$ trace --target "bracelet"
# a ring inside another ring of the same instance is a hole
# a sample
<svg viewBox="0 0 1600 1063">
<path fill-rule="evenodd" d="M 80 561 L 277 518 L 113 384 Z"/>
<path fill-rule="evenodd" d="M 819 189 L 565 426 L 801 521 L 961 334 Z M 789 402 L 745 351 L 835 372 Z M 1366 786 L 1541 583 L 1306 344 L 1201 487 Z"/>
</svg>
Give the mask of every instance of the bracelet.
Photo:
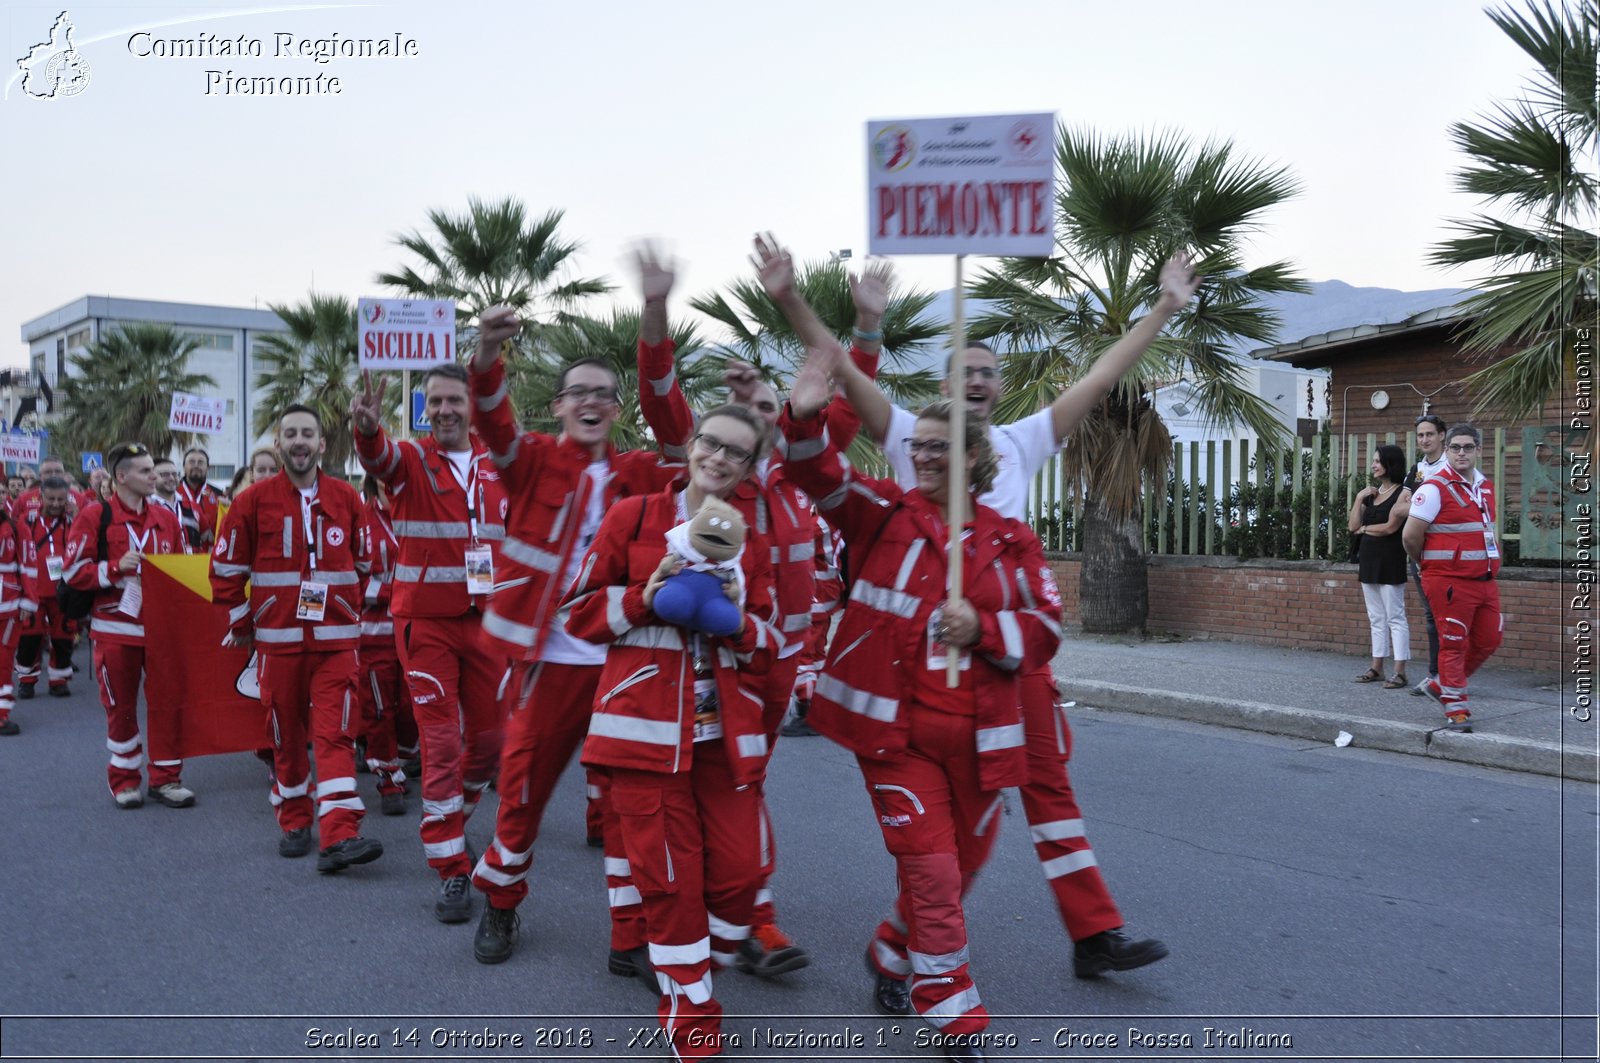
<svg viewBox="0 0 1600 1063">
<path fill-rule="evenodd" d="M 867 342 L 881 342 L 884 334 L 880 331 L 868 332 L 852 327 L 852 335 L 855 339 Z"/>
</svg>

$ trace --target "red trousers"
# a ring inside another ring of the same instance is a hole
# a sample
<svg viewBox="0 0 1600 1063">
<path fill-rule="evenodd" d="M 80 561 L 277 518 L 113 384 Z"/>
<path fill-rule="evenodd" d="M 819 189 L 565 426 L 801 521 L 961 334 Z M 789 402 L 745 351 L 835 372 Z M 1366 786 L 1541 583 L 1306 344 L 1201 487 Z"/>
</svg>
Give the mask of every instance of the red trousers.
<svg viewBox="0 0 1600 1063">
<path fill-rule="evenodd" d="M 112 793 L 139 787 L 145 758 L 137 711 L 138 694 L 144 672 L 145 646 L 93 640 L 93 669 L 107 717 L 107 746 L 111 754 L 108 769 L 108 782 Z M 149 785 L 157 786 L 180 781 L 182 762 L 177 759 L 150 763 Z M 172 729 L 177 724 L 174 714 L 146 712 L 151 728 Z M 164 749 L 176 748 L 177 743 L 173 735 L 171 740 L 158 743 Z M 144 689 L 147 706 L 153 701 L 146 677 Z"/>
<path fill-rule="evenodd" d="M 379 793 L 403 793 L 406 776 L 401 768 L 397 735 L 402 728 L 401 719 L 411 717 L 410 703 L 397 655 L 390 646 L 364 645 L 359 652 L 360 677 L 357 685 L 362 733 L 366 748 L 367 764 L 377 779 Z M 415 731 L 414 721 L 409 730 Z"/>
<path fill-rule="evenodd" d="M 1038 857 L 1070 937 L 1076 942 L 1108 929 L 1121 927 L 1124 921 L 1100 873 L 1094 853 L 1087 840 L 1083 820 L 1067 774 L 1073 739 L 1065 712 L 1057 707 L 1053 674 L 1048 664 L 1023 675 L 1021 691 L 1029 781 L 1020 788 L 1024 812 Z"/>
<path fill-rule="evenodd" d="M 691 770 L 673 775 L 611 768 L 609 799 L 617 819 L 631 879 L 642 900 L 650 955 L 663 993 L 657 1013 L 680 1058 L 701 1058 L 718 1053 L 722 1007 L 712 996 L 711 962 L 731 967 L 739 943 L 748 938 L 754 896 L 762 880 L 757 840 L 761 803 L 757 786 L 736 787 L 720 739 L 695 744 Z"/>
<path fill-rule="evenodd" d="M 356 791 L 354 740 L 360 723 L 355 714 L 354 695 L 358 669 L 355 649 L 332 651 L 258 655 L 258 673 L 262 701 L 267 711 L 272 736 L 275 779 L 270 794 L 280 828 L 286 832 L 311 826 L 310 766 L 305 749 L 310 740 L 317 766 L 316 806 L 321 848 L 326 848 L 358 834 L 365 807 Z"/>
<path fill-rule="evenodd" d="M 938 712 L 907 699 L 901 707 L 909 712 L 910 732 L 907 750 L 889 759 L 857 756 L 888 851 L 896 860 L 900 889 L 895 912 L 878 927 L 872 949 L 874 963 L 888 975 L 911 978 L 911 1003 L 917 1014 L 943 1034 L 972 1034 L 986 1029 L 990 1017 L 971 978 L 962 897 L 989 856 L 998 830 L 1003 796 L 997 791 L 984 791 L 979 784 L 975 718 Z"/>
<path fill-rule="evenodd" d="M 497 789 L 500 799 L 493 844 L 485 851 L 473 873 L 474 886 L 486 894 L 491 907 L 515 908 L 528 893 L 526 879 L 532 865 L 532 852 L 545 808 L 562 773 L 586 735 L 601 669 L 598 665 L 566 665 L 537 662 L 515 666 L 509 686 L 512 700 Z"/>
<path fill-rule="evenodd" d="M 487 650 L 481 638 L 481 617 L 474 611 L 460 616 L 444 618 L 396 618 L 396 641 L 421 742 L 423 815 L 419 831 L 428 863 L 444 879 L 472 873 L 466 854 L 465 824 L 492 778 L 499 761 L 502 732 L 500 689 L 506 670 L 503 662 Z"/>
<path fill-rule="evenodd" d="M 1438 631 L 1440 642 L 1438 679 L 1446 711 L 1468 713 L 1466 704 L 1468 679 L 1498 649 L 1503 637 L 1503 618 L 1496 580 L 1462 579 L 1431 574 L 1424 569 L 1421 579 Z"/>
<path fill-rule="evenodd" d="M 17 613 L 13 612 L 0 621 L 0 722 L 7 720 L 14 707 L 14 698 L 13 673 L 15 666 L 15 656 L 21 630 L 23 626 Z"/>
<path fill-rule="evenodd" d="M 64 618 L 56 599 L 52 597 L 43 600 L 38 610 L 24 614 L 20 640 L 17 644 L 16 663 L 17 678 L 24 687 L 36 687 L 41 671 L 41 660 L 44 644 L 48 638 L 50 657 L 46 667 L 49 688 L 66 687 L 72 676 L 72 653 L 79 623 Z"/>
</svg>

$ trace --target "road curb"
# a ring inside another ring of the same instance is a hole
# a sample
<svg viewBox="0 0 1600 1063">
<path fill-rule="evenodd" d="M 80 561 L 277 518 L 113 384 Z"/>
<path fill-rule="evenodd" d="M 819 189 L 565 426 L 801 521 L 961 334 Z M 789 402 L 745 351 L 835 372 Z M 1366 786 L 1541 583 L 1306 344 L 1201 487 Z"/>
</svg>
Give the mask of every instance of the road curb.
<svg viewBox="0 0 1600 1063">
<path fill-rule="evenodd" d="M 1600 756 L 1590 749 L 1563 748 L 1560 744 L 1483 733 L 1459 734 L 1414 724 L 1254 702 L 1237 701 L 1088 680 L 1062 678 L 1057 679 L 1065 697 L 1090 707 L 1162 717 L 1332 743 L 1341 730 L 1352 734 L 1354 746 L 1590 782 L 1600 781 Z"/>
</svg>

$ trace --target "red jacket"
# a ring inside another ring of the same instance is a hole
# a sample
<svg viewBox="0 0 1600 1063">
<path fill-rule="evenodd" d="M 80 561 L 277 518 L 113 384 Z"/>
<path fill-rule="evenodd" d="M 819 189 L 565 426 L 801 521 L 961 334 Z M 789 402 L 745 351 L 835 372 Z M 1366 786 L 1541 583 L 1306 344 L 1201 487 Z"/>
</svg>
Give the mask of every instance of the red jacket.
<svg viewBox="0 0 1600 1063">
<path fill-rule="evenodd" d="M 479 545 L 492 549 L 499 579 L 499 556 L 508 504 L 499 473 L 476 436 L 471 437 L 470 499 L 455 475 L 451 463 L 433 438 L 394 442 L 380 429 L 372 438 L 355 433 L 357 450 L 364 469 L 388 486 L 394 533 L 401 549 L 394 567 L 393 615 L 401 617 L 451 617 L 485 605 L 486 597 L 469 595 L 465 580 L 465 552 L 472 543 L 471 534 L 475 524 Z"/>
<path fill-rule="evenodd" d="M 392 573 L 401 549 L 392 529 L 391 512 L 386 508 L 373 503 L 366 506 L 366 518 L 363 530 L 366 551 L 371 561 L 370 571 L 363 587 L 363 604 L 361 624 L 361 650 L 364 662 L 369 653 L 397 655 L 391 607 L 394 588 Z"/>
<path fill-rule="evenodd" d="M 947 535 L 941 509 L 890 481 L 859 477 L 822 430 L 821 419 L 793 422 L 786 408 L 782 422 L 789 475 L 816 498 L 824 517 L 840 531 L 850 552 L 852 578 L 847 602 L 806 719 L 818 730 L 859 754 L 880 758 L 904 751 L 911 726 L 901 700 L 920 683 L 919 669 L 925 671 L 926 635 L 931 615 L 946 599 Z M 1061 601 L 1038 539 L 1027 525 L 975 504 L 975 521 L 963 567 L 963 597 L 975 606 L 982 634 L 970 651 L 980 784 L 986 791 L 1027 781 L 1018 676 L 1024 661 L 1049 660 L 1060 643 Z"/>
<path fill-rule="evenodd" d="M 128 579 L 117 569 L 121 558 L 133 547 L 145 554 L 182 553 L 182 533 L 176 517 L 162 505 L 144 499 L 139 510 L 129 510 L 115 492 L 108 502 L 92 501 L 77 514 L 68 533 L 66 580 L 72 588 L 98 591 L 89 619 L 92 638 L 110 643 L 130 645 L 145 645 L 145 631 L 141 618 L 124 613 L 119 607 Z M 101 511 L 108 504 L 113 514 L 106 532 L 107 549 L 103 558 L 96 555 Z"/>
<path fill-rule="evenodd" d="M 780 454 L 773 455 L 764 481 L 752 473 L 727 500 L 739 510 L 749 526 L 769 538 L 779 614 L 776 622 L 787 641 L 801 641 L 811 626 L 818 568 L 816 524 L 810 500 L 785 474 Z M 638 344 L 641 413 L 657 439 L 688 442 L 693 436 L 695 417 L 677 382 L 672 340 L 655 345 Z M 820 414 L 830 434 L 840 434 L 845 444 L 859 432 L 859 418 L 846 403 L 832 403 Z M 876 358 L 852 347 L 851 356 L 866 373 L 876 372 Z"/>
<path fill-rule="evenodd" d="M 258 652 L 272 654 L 354 649 L 361 635 L 361 579 L 371 569 L 363 535 L 364 508 L 354 487 L 318 470 L 316 494 L 306 514 L 298 489 L 288 475 L 275 475 L 246 488 L 230 506 L 212 555 L 213 602 L 228 610 L 231 633 L 238 636 L 253 634 Z M 301 620 L 297 616 L 302 581 L 315 581 L 328 587 L 321 620 Z M 315 544 L 315 559 L 308 544 Z"/>
<path fill-rule="evenodd" d="M 1492 532 L 1494 526 L 1495 502 L 1492 482 L 1486 477 L 1473 484 L 1448 466 L 1424 482 L 1437 488 L 1441 501 L 1440 510 L 1427 531 L 1420 559 L 1420 569 L 1427 574 L 1466 579 L 1480 579 L 1497 575 L 1501 565 L 1500 557 L 1488 557 L 1486 531 Z"/>
<path fill-rule="evenodd" d="M 609 645 L 582 759 L 586 764 L 667 773 L 685 772 L 692 767 L 695 706 L 692 655 L 685 630 L 661 622 L 643 602 L 644 587 L 666 553 L 665 532 L 681 522 L 678 507 L 681 488 L 677 485 L 643 498 L 627 498 L 609 510 L 563 611 L 569 633 L 580 639 Z M 724 743 L 736 784 L 745 785 L 759 778 L 768 748 L 762 721 L 762 677 L 782 643 L 771 621 L 772 577 L 764 538 L 751 530 L 741 559 L 746 581 L 745 626 L 736 638 L 705 638 L 711 650 Z"/>
<path fill-rule="evenodd" d="M 0 516 L 0 643 L 15 646 L 17 626 L 25 600 L 21 572 L 21 560 L 26 551 L 25 534 L 14 520 Z M 9 673 L 0 678 L 0 685 L 10 686 L 12 677 Z"/>
<path fill-rule="evenodd" d="M 49 577 L 48 558 L 54 556 L 60 559 L 64 572 L 72 517 L 70 513 L 64 513 L 58 518 L 46 518 L 41 509 L 30 518 L 16 521 L 22 537 L 21 577 L 26 609 L 56 600 L 55 580 Z"/>
<path fill-rule="evenodd" d="M 577 542 L 589 496 L 591 480 L 585 473 L 592 460 L 587 450 L 568 440 L 534 432 L 519 433 L 506 388 L 503 364 L 497 361 L 486 373 L 473 373 L 474 425 L 488 447 L 511 501 L 496 576 L 496 591 L 484 616 L 483 631 L 493 649 L 512 659 L 536 660 L 566 588 L 559 585 L 571 557 L 581 548 Z M 604 488 L 607 508 L 622 497 L 659 492 L 684 467 L 649 451 L 620 451 L 607 445 L 611 476 Z"/>
<path fill-rule="evenodd" d="M 217 530 L 220 495 L 209 483 L 203 483 L 198 491 L 191 489 L 186 478 L 179 480 L 177 491 L 179 499 L 195 513 L 202 545 L 208 545 Z"/>
</svg>

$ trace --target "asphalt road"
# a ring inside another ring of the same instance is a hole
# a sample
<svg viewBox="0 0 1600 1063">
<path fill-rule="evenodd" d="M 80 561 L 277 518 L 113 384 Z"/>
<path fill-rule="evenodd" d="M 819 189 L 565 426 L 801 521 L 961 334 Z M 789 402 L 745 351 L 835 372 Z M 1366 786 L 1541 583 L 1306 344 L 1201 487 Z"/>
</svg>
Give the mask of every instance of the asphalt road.
<svg viewBox="0 0 1600 1063">
<path fill-rule="evenodd" d="M 1590 785 L 1130 716 L 1085 712 L 1077 716 L 1074 779 L 1100 863 L 1134 934 L 1163 937 L 1173 956 L 1150 968 L 1083 983 L 1071 977 L 1069 949 L 1014 800 L 993 859 L 967 903 L 975 977 L 994 1018 L 992 1059 L 1595 1059 L 1597 789 Z M 248 754 L 193 760 L 184 773 L 200 800 L 193 810 L 116 810 L 104 786 L 103 714 L 84 681 L 75 697 L 18 703 L 23 735 L 0 740 L 6 870 L 0 894 L 0 1058 L 155 1059 L 431 1058 L 662 1059 L 649 992 L 604 970 L 608 927 L 599 853 L 584 846 L 581 772 L 570 768 L 545 819 L 518 953 L 502 967 L 479 966 L 470 955 L 474 922 L 444 927 L 430 915 L 437 882 L 422 862 L 414 817 L 379 817 L 369 775 L 367 833 L 385 841 L 384 859 L 338 876 L 317 876 L 313 859 L 279 859 L 263 767 Z M 813 953 L 813 966 L 770 985 L 733 971 L 716 978 L 738 1059 L 938 1058 L 914 1022 L 889 1023 L 870 1011 L 862 954 L 868 933 L 890 900 L 894 880 L 852 758 L 824 739 L 781 741 L 768 789 L 779 827 L 781 925 Z M 480 849 L 492 834 L 492 798 L 468 829 Z"/>
</svg>

